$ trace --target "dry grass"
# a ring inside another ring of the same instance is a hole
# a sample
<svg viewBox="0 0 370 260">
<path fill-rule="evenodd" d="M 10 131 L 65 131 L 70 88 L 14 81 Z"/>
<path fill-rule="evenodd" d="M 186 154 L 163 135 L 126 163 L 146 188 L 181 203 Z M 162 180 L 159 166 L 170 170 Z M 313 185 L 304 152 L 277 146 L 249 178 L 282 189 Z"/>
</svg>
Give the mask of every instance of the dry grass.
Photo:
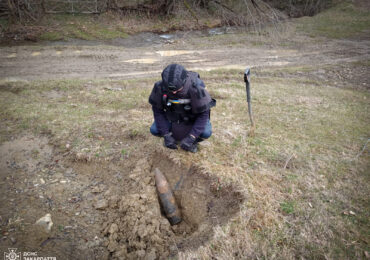
<svg viewBox="0 0 370 260">
<path fill-rule="evenodd" d="M 196 155 L 181 151 L 169 151 L 162 147 L 162 140 L 151 136 L 148 130 L 152 120 L 151 110 L 147 101 L 154 79 L 123 81 L 91 81 L 4 82 L 0 83 L 0 131 L 1 143 L 27 130 L 39 134 L 47 134 L 60 152 L 68 154 L 72 159 L 91 161 L 134 161 L 148 149 L 163 150 L 186 165 L 193 163 L 220 179 L 221 186 L 234 182 L 247 198 L 238 215 L 225 226 L 216 226 L 214 238 L 196 251 L 180 253 L 180 258 L 223 259 L 270 258 L 287 259 L 303 258 L 312 259 L 333 259 L 364 258 L 364 251 L 369 251 L 369 158 L 368 147 L 357 157 L 369 137 L 369 92 L 334 88 L 316 81 L 312 83 L 304 77 L 292 79 L 254 77 L 252 83 L 252 96 L 256 127 L 254 136 L 247 136 L 250 129 L 245 98 L 245 89 L 240 72 L 235 70 L 223 70 L 202 73 L 210 93 L 219 100 L 212 112 L 213 135 Z"/>
<path fill-rule="evenodd" d="M 354 2 L 361 2 L 359 1 L 346 1 L 339 1 L 340 3 L 333 7 L 317 15 L 312 18 L 308 17 L 303 17 L 298 20 L 298 29 L 309 34 L 312 37 L 322 36 L 332 38 L 354 37 L 363 32 L 368 32 L 370 24 L 370 13 L 368 8 L 363 8 L 358 5 L 356 6 Z"/>
</svg>

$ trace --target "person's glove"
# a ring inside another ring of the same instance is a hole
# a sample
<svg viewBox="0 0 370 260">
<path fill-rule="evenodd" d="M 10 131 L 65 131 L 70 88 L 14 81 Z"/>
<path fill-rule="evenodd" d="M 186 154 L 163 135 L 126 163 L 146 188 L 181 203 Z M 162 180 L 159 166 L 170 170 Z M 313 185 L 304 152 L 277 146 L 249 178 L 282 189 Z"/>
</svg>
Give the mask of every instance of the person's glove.
<svg viewBox="0 0 370 260">
<path fill-rule="evenodd" d="M 171 133 L 167 133 L 169 134 L 164 135 L 164 146 L 171 149 L 177 149 L 177 147 L 175 139 L 173 138 Z"/>
<path fill-rule="evenodd" d="M 194 136 L 190 135 L 186 136 L 181 142 L 181 148 L 187 151 L 193 152 L 193 153 L 197 152 L 197 147 L 196 138 Z"/>
</svg>

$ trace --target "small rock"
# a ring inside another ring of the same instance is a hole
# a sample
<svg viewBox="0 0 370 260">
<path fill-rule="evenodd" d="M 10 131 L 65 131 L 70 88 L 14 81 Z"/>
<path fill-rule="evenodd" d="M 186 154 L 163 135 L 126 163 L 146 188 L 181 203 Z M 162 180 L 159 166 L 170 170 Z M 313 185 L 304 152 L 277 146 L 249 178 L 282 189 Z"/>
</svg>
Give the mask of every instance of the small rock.
<svg viewBox="0 0 370 260">
<path fill-rule="evenodd" d="M 104 199 L 97 201 L 95 205 L 95 208 L 100 210 L 104 209 L 108 207 L 108 201 Z"/>
<path fill-rule="evenodd" d="M 117 233 L 119 229 L 117 224 L 113 223 L 110 227 L 109 231 L 107 231 L 111 234 Z"/>
<path fill-rule="evenodd" d="M 35 224 L 41 227 L 48 233 L 50 232 L 53 225 L 52 218 L 51 220 L 51 216 L 49 213 L 47 214 L 43 217 L 38 220 L 37 220 Z"/>
<path fill-rule="evenodd" d="M 70 148 L 70 144 L 67 143 L 65 147 L 68 149 Z"/>
<path fill-rule="evenodd" d="M 45 184 L 45 180 L 42 178 L 41 177 L 40 182 L 41 184 Z"/>
</svg>

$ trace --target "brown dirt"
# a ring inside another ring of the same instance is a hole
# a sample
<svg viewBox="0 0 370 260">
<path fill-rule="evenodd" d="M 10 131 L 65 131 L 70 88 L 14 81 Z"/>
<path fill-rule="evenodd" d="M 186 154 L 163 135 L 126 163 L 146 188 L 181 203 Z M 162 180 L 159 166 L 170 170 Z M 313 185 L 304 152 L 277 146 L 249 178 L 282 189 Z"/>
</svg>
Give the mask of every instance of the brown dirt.
<svg viewBox="0 0 370 260">
<path fill-rule="evenodd" d="M 169 256 L 174 257 L 180 251 L 197 248 L 202 245 L 212 236 L 212 226 L 221 225 L 236 213 L 239 209 L 239 205 L 243 199 L 240 194 L 229 187 L 217 191 L 217 182 L 193 167 L 189 169 L 174 162 L 163 154 L 155 154 L 150 162 L 146 158 L 139 160 L 136 166 L 126 181 L 125 188 L 120 190 L 122 194 L 113 196 L 107 199 L 114 202 L 112 208 L 108 213 L 103 225 L 103 234 L 108 238 L 106 245 L 114 258 L 136 259 L 144 257 L 148 259 L 165 258 Z M 181 212 L 183 220 L 179 225 L 171 226 L 161 212 L 155 188 L 153 169 L 159 168 L 165 175 L 175 194 L 176 200 Z"/>
<path fill-rule="evenodd" d="M 60 259 L 76 259 L 80 258 L 99 259 L 152 259 L 174 257 L 181 251 L 189 249 L 196 249 L 212 237 L 213 227 L 217 225 L 223 225 L 239 211 L 239 206 L 244 198 L 234 187 L 221 187 L 217 181 L 193 166 L 188 168 L 175 162 L 163 154 L 149 154 L 133 162 L 97 163 L 82 161 L 70 161 L 61 155 L 55 153 L 47 138 L 28 135 L 3 144 L 0 148 L 1 183 L 0 188 L 1 205 L 0 210 L 2 236 L 0 242 L 0 250 L 6 252 L 8 248 L 18 248 L 25 252 L 37 252 L 39 256 L 54 256 Z M 155 187 L 153 169 L 158 167 L 165 175 L 174 192 L 183 220 L 181 224 L 172 227 L 161 211 Z M 50 213 L 54 225 L 50 233 L 42 232 L 34 223 L 46 213 Z"/>
<path fill-rule="evenodd" d="M 78 165 L 70 167 L 60 161 L 64 158 L 54 153 L 52 146 L 48 144 L 48 139 L 44 137 L 39 138 L 29 135 L 0 145 L 0 176 L 1 180 L 0 189 L 1 206 L 0 210 L 1 230 L 0 251 L 7 252 L 7 248 L 18 248 L 25 252 L 33 252 L 37 251 L 39 256 L 54 256 L 60 259 L 72 259 L 82 257 L 92 257 L 89 259 L 101 259 L 106 253 L 105 247 L 99 247 L 100 240 L 94 236 L 99 234 L 98 226 L 92 225 L 101 218 L 99 213 L 92 209 L 91 201 L 96 197 L 91 191 L 97 183 L 96 179 L 97 169 L 92 165 L 88 174 L 79 172 Z M 54 224 L 50 234 L 41 232 L 34 223 L 49 212 Z"/>
</svg>

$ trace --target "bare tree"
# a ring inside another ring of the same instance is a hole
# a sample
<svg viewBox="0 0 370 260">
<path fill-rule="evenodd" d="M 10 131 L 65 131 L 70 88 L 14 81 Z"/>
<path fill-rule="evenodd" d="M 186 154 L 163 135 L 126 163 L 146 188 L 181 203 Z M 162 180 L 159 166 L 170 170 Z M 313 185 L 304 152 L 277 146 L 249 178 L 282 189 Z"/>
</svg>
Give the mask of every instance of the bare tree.
<svg viewBox="0 0 370 260">
<path fill-rule="evenodd" d="M 42 4 L 41 0 L 37 1 L 33 0 L 34 1 L 28 0 L 7 0 L 8 15 L 9 14 L 14 20 L 14 18 L 18 20 L 18 21 L 22 23 L 32 21 L 36 21 L 40 16 L 42 12 Z"/>
</svg>

